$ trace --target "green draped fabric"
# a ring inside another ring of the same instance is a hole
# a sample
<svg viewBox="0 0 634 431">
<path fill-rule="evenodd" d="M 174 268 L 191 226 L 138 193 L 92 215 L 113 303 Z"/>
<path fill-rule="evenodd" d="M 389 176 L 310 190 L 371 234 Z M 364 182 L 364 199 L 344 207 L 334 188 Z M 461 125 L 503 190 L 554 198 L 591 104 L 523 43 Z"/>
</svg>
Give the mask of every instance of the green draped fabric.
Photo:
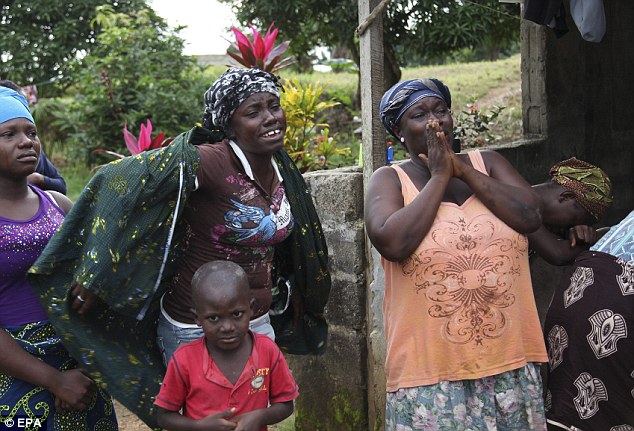
<svg viewBox="0 0 634 431">
<path fill-rule="evenodd" d="M 168 147 L 146 152 L 111 163 L 101 168 L 90 181 L 65 219 L 59 230 L 29 271 L 29 280 L 47 308 L 49 317 L 71 354 L 80 361 L 113 396 L 151 427 L 157 428 L 153 400 L 157 393 L 165 370 L 155 340 L 160 297 L 170 277 L 174 274 L 180 253 L 181 226 L 178 222 L 188 197 L 193 190 L 200 159 L 194 145 L 215 141 L 212 132 L 196 127 L 178 136 Z M 294 354 L 320 354 L 326 350 L 327 326 L 323 314 L 330 288 L 327 250 L 319 220 L 302 176 L 286 153 L 280 151 L 275 156 L 280 169 L 295 220 L 295 228 L 292 235 L 276 248 L 277 274 L 291 279 L 299 296 L 285 313 L 273 319 L 281 349 Z M 72 280 L 77 280 L 102 300 L 83 317 L 70 309 L 69 290 Z"/>
<path fill-rule="evenodd" d="M 295 226 L 290 236 L 275 248 L 275 265 L 274 278 L 281 277 L 289 280 L 295 290 L 296 300 L 291 302 L 289 309 L 280 316 L 271 316 L 271 321 L 276 333 L 276 342 L 284 352 L 292 354 L 323 354 L 326 349 L 328 327 L 323 314 L 328 299 L 331 286 L 331 278 L 328 265 L 328 251 L 321 224 L 305 181 L 292 159 L 283 151 L 279 151 L 275 157 L 284 181 L 284 185 L 294 218 Z"/>
<path fill-rule="evenodd" d="M 155 328 L 158 315 L 158 300 L 162 292 L 156 280 L 163 266 L 163 279 L 169 278 L 174 272 L 178 255 L 177 248 L 180 232 L 177 224 L 172 241 L 173 247 L 164 266 L 165 251 L 177 203 L 179 207 L 177 217 L 181 215 L 187 196 L 193 189 L 199 162 L 198 152 L 188 142 L 191 132 L 181 135 L 169 146 L 113 162 L 99 169 L 83 191 L 57 232 L 29 271 L 29 281 L 39 294 L 53 324 L 73 357 L 77 359 L 122 403 L 152 427 L 156 427 L 153 399 L 158 392 L 164 371 L 161 357 L 155 342 Z M 103 300 L 83 318 L 70 309 L 69 288 L 73 280 L 77 280 Z M 179 195 L 182 172 L 182 191 Z"/>
</svg>

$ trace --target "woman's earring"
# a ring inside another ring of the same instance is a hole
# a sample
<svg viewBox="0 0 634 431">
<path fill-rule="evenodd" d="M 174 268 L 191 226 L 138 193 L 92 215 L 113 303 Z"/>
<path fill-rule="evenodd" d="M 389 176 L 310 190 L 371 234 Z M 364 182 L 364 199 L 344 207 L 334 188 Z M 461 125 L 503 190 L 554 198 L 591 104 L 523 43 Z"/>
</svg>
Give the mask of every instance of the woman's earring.
<svg viewBox="0 0 634 431">
<path fill-rule="evenodd" d="M 401 144 L 404 144 L 405 142 L 405 138 L 401 136 L 400 139 Z"/>
</svg>

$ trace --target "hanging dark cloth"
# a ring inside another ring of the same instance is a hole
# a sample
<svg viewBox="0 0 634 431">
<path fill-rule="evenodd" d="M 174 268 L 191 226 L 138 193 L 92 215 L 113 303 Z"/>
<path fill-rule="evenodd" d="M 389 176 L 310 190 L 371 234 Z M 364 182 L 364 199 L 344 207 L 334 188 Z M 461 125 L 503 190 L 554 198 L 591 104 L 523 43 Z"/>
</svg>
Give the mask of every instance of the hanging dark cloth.
<svg viewBox="0 0 634 431">
<path fill-rule="evenodd" d="M 566 11 L 562 0 L 525 0 L 524 7 L 524 19 L 526 19 L 541 25 L 545 25 L 551 27 L 558 38 L 564 36 L 569 30 L 565 19 Z"/>
</svg>

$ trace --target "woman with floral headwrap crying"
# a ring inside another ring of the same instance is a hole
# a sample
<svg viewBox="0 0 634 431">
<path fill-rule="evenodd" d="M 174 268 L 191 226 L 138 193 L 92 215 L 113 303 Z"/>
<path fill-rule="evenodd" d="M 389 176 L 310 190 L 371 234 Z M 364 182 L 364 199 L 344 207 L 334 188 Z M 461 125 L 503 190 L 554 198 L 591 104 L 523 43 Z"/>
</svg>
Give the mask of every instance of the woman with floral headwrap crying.
<svg viewBox="0 0 634 431">
<path fill-rule="evenodd" d="M 592 246 L 608 228 L 595 230 L 593 226 L 605 215 L 612 202 L 612 187 L 610 179 L 604 171 L 598 167 L 573 157 L 555 164 L 550 170 L 551 180 L 534 186 L 533 189 L 538 192 L 542 202 L 542 215 L 543 225 L 535 232 L 528 235 L 531 250 L 539 254 L 544 260 L 553 265 L 563 265 L 570 264 L 578 254 Z"/>
<path fill-rule="evenodd" d="M 458 429 L 545 430 L 545 421 L 539 364 L 548 360 L 532 290 L 528 259 L 528 241 L 525 235 L 537 230 L 541 225 L 539 196 L 505 158 L 492 151 L 473 151 L 466 154 L 454 154 L 449 143 L 454 139 L 450 89 L 437 79 L 416 79 L 398 83 L 384 94 L 378 109 L 385 129 L 403 144 L 411 158 L 401 164 L 379 168 L 371 177 L 366 193 L 365 220 L 369 238 L 380 254 L 385 272 L 384 322 L 387 341 L 386 370 L 387 384 L 386 429 Z"/>
<path fill-rule="evenodd" d="M 323 314 L 330 288 L 327 247 L 316 210 L 303 177 L 283 147 L 286 118 L 280 103 L 278 77 L 259 69 L 230 68 L 206 91 L 202 123 L 177 136 L 168 146 L 121 159 L 100 168 L 87 184 L 62 226 L 30 271 L 30 280 L 47 291 L 53 301 L 67 294 L 66 286 L 76 280 L 78 288 L 73 291 L 74 300 L 86 299 L 78 313 L 69 313 L 63 308 L 55 309 L 54 319 L 74 336 L 68 341 L 69 350 L 86 354 L 89 369 L 99 372 L 115 397 L 152 427 L 157 425 L 151 394 L 157 393 L 168 361 L 178 347 L 203 336 L 202 328 L 195 323 L 191 293 L 191 277 L 203 263 L 227 259 L 241 266 L 248 275 L 250 296 L 254 303 L 250 331 L 270 336 L 286 352 L 297 354 L 321 354 L 326 350 L 328 326 Z M 94 308 L 83 310 L 92 299 Z"/>
<path fill-rule="evenodd" d="M 158 339 L 166 364 L 178 346 L 202 337 L 202 328 L 196 324 L 191 299 L 191 278 L 201 265 L 213 260 L 230 260 L 240 265 L 248 274 L 251 296 L 254 302 L 251 330 L 276 339 L 269 315 L 273 298 L 272 265 L 276 247 L 292 235 L 295 226 L 301 236 L 290 241 L 305 243 L 314 228 L 320 250 L 299 253 L 312 258 L 313 262 L 304 262 L 302 274 L 295 274 L 295 280 L 311 277 L 311 268 L 321 281 L 314 279 L 302 286 L 302 293 L 307 294 L 305 287 L 329 286 L 326 245 L 321 236 L 320 224 L 302 178 L 298 184 L 302 190 L 295 189 L 290 193 L 288 187 L 295 186 L 282 175 L 295 165 L 283 152 L 286 118 L 280 102 L 280 85 L 276 76 L 263 70 L 232 67 L 216 80 L 205 94 L 205 109 L 201 129 L 210 132 L 209 141 L 196 146 L 200 157 L 200 166 L 197 174 L 198 188 L 191 195 L 184 212 L 185 245 L 176 276 L 163 297 L 158 329 Z M 307 308 L 318 309 L 309 326 L 322 329 L 323 339 L 314 344 L 312 354 L 325 350 L 325 324 L 320 313 L 325 303 L 322 290 L 322 299 L 305 297 L 291 304 L 298 316 Z M 312 213 L 310 222 L 297 218 Z"/>
</svg>

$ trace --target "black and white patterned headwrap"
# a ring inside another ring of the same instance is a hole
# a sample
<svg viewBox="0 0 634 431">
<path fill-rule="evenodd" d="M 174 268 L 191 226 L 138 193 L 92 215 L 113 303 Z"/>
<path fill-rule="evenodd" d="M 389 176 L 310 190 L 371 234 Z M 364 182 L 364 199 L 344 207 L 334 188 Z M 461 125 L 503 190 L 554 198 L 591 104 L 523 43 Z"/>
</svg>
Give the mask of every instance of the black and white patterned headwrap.
<svg viewBox="0 0 634 431">
<path fill-rule="evenodd" d="M 279 97 L 281 86 L 278 82 L 278 77 L 268 72 L 255 68 L 247 68 L 231 67 L 216 80 L 206 92 L 204 96 L 205 109 L 202 123 L 203 127 L 211 130 L 218 129 L 226 133 L 232 116 L 241 104 L 251 95 L 262 92 L 267 92 Z"/>
<path fill-rule="evenodd" d="M 440 80 L 433 78 L 425 78 L 423 79 L 413 79 L 400 82 L 391 87 L 383 96 L 379 106 L 379 112 L 382 123 L 387 131 L 394 136 L 398 138 L 393 130 L 394 127 L 399 124 L 402 117 L 407 110 L 418 101 L 426 97 L 436 97 L 442 99 L 446 104 L 448 108 L 451 108 L 451 95 L 449 89 Z"/>
</svg>

